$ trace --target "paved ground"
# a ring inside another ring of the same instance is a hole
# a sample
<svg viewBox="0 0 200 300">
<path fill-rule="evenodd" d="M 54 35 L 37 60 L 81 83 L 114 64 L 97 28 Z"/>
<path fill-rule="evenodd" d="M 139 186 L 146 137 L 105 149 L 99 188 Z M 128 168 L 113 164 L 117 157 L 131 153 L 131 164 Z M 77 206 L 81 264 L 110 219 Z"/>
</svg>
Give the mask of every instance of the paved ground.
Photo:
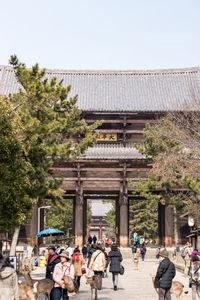
<svg viewBox="0 0 200 300">
<path fill-rule="evenodd" d="M 159 299 L 152 285 L 150 274 L 155 274 L 158 266 L 158 263 L 154 260 L 147 260 L 144 262 L 140 262 L 138 271 L 134 270 L 133 263 L 131 259 L 126 259 L 122 262 L 125 268 L 125 273 L 123 276 L 119 276 L 119 280 L 118 291 L 113 291 L 112 281 L 110 273 L 109 277 L 103 280 L 103 290 L 99 292 L 98 296 L 98 300 L 154 300 Z M 80 294 L 73 297 L 70 299 L 77 300 L 90 300 L 90 290 L 89 286 L 85 284 L 85 277 L 83 276 L 81 280 L 81 285 Z M 184 295 L 184 300 L 188 300 L 191 299 L 191 292 L 188 286 L 188 280 L 184 278 L 182 273 L 178 272 L 175 279 L 181 282 L 186 286 L 185 290 L 189 291 L 190 294 Z M 34 276 L 37 276 L 37 278 L 42 278 L 43 275 L 40 268 L 34 271 Z M 177 298 L 173 295 L 172 298 L 174 300 Z M 40 299 L 44 299 L 41 296 Z"/>
</svg>

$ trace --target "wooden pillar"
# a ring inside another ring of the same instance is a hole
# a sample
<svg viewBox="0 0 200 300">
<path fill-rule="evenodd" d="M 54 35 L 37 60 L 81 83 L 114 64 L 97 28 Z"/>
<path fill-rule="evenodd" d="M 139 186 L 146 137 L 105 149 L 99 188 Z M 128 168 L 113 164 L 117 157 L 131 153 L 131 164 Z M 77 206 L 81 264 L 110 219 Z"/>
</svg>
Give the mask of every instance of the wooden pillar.
<svg viewBox="0 0 200 300">
<path fill-rule="evenodd" d="M 173 208 L 166 205 L 165 208 L 165 247 L 172 247 L 173 243 Z"/>
<path fill-rule="evenodd" d="M 84 217 L 83 212 L 84 214 L 83 205 L 84 204 L 83 197 L 83 190 L 82 183 L 80 179 L 80 165 L 78 162 L 77 167 L 77 175 L 78 179 L 76 185 L 76 189 L 75 208 L 75 242 L 76 246 L 82 246 L 83 244 L 83 219 Z"/>
<path fill-rule="evenodd" d="M 159 241 L 159 245 L 160 245 L 164 246 L 165 238 L 165 206 L 160 203 L 158 205 L 158 229 Z"/>
<path fill-rule="evenodd" d="M 129 234 L 128 231 L 128 193 L 127 189 L 126 170 L 126 163 L 124 163 L 123 174 L 123 181 L 120 188 L 120 197 L 119 201 L 120 207 L 120 246 L 123 247 L 127 247 L 128 245 Z"/>
</svg>

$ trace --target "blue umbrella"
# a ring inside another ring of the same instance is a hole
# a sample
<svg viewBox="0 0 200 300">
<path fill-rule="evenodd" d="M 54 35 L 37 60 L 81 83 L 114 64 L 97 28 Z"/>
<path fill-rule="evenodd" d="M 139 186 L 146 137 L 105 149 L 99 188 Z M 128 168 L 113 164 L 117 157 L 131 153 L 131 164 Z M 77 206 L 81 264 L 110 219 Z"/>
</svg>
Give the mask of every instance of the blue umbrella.
<svg viewBox="0 0 200 300">
<path fill-rule="evenodd" d="M 64 232 L 57 229 L 48 229 L 44 230 L 40 232 L 35 236 L 38 237 L 38 238 L 44 236 L 44 237 L 47 236 L 52 236 L 50 235 L 54 236 L 59 235 L 63 235 L 64 233 Z"/>
</svg>

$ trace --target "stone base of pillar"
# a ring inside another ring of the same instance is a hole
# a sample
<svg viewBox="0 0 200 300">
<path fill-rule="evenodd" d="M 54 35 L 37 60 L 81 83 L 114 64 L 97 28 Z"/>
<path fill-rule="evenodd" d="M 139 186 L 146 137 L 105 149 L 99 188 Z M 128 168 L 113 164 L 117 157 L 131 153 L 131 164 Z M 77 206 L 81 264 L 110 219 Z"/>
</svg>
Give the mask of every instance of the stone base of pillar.
<svg viewBox="0 0 200 300">
<path fill-rule="evenodd" d="M 172 236 L 165 236 L 165 247 L 172 247 L 173 245 L 173 243 Z"/>
<path fill-rule="evenodd" d="M 120 247 L 127 247 L 128 245 L 128 236 L 126 235 L 120 235 Z"/>
<path fill-rule="evenodd" d="M 77 246 L 82 247 L 83 243 L 83 235 L 81 234 L 76 234 L 75 241 L 75 246 Z"/>
</svg>

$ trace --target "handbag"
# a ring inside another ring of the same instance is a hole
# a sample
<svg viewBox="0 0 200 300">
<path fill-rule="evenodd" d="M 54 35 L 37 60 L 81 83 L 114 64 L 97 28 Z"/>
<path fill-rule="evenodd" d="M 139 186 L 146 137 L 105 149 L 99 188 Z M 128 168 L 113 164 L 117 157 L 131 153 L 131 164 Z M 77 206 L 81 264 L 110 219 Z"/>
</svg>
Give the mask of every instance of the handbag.
<svg viewBox="0 0 200 300">
<path fill-rule="evenodd" d="M 81 266 L 81 270 L 82 274 L 85 274 L 86 272 L 86 266 L 84 264 Z"/>
<path fill-rule="evenodd" d="M 120 270 L 119 274 L 122 275 L 124 274 L 124 268 L 121 264 L 120 266 Z"/>
<path fill-rule="evenodd" d="M 63 280 L 64 280 L 66 289 L 70 292 L 74 292 L 75 290 L 75 284 L 71 277 L 68 275 L 64 275 Z"/>
</svg>

